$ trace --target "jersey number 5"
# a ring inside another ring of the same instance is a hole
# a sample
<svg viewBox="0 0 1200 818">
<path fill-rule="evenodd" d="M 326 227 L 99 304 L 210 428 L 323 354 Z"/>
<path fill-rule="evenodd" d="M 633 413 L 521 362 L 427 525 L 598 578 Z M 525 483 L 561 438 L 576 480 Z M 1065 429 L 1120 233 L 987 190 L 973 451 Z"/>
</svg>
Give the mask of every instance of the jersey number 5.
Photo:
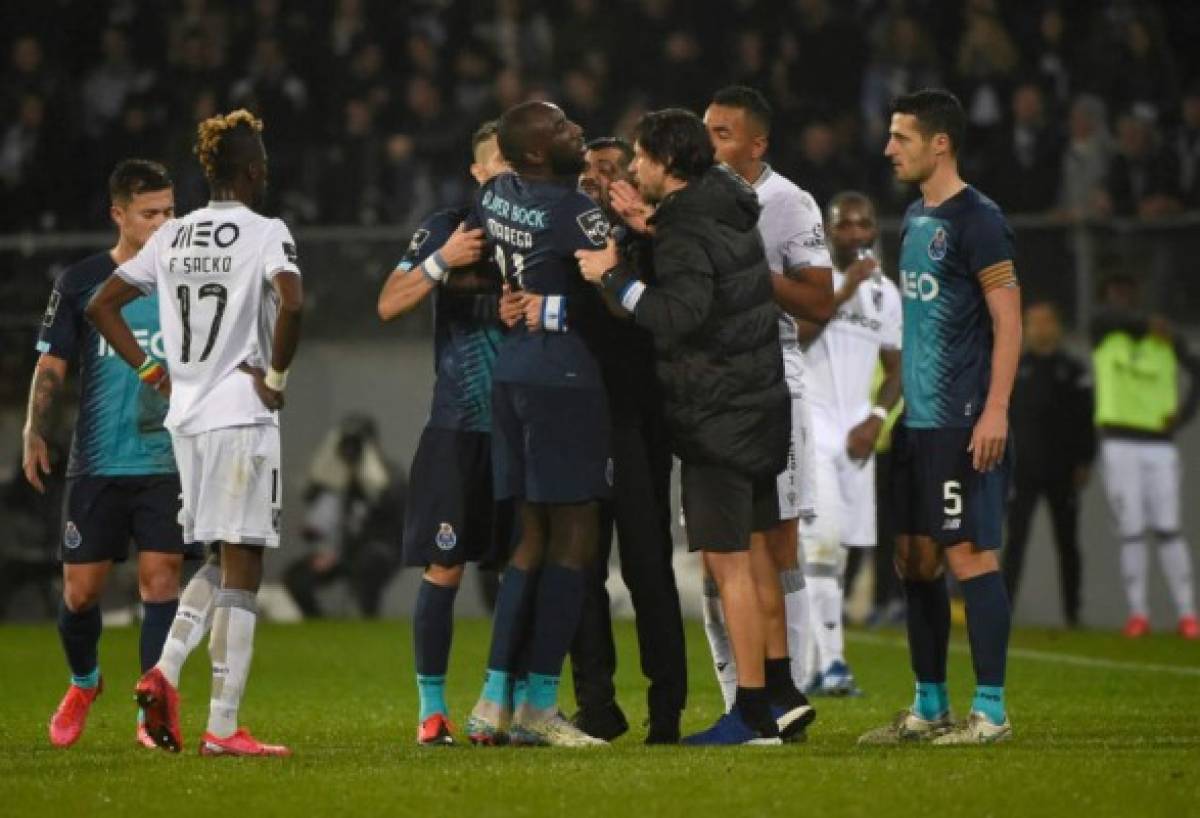
<svg viewBox="0 0 1200 818">
<path fill-rule="evenodd" d="M 947 517 L 956 517 L 962 514 L 963 506 L 960 481 L 954 480 L 945 481 L 943 485 L 944 513 Z"/>
<path fill-rule="evenodd" d="M 215 283 L 207 283 L 198 288 L 198 299 L 216 298 L 216 306 L 206 342 L 198 362 L 204 362 L 210 355 L 220 328 L 227 301 L 227 289 L 222 285 Z M 191 317 L 191 288 L 187 285 L 178 285 L 176 292 L 180 307 L 181 320 L 183 331 L 181 358 L 182 363 L 190 363 L 192 330 L 190 321 Z"/>
</svg>

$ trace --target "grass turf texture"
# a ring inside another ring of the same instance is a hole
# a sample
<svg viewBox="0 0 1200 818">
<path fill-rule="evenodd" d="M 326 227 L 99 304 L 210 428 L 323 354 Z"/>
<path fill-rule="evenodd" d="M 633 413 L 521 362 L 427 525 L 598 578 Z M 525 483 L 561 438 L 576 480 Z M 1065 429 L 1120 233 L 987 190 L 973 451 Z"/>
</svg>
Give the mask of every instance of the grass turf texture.
<svg viewBox="0 0 1200 818">
<path fill-rule="evenodd" d="M 1200 647 L 1163 634 L 1133 644 L 1111 634 L 1026 631 L 1015 634 L 1008 675 L 1015 742 L 990 748 L 858 748 L 854 739 L 866 729 L 883 723 L 912 698 L 902 633 L 850 634 L 849 657 L 867 696 L 846 701 L 817 700 L 819 715 L 807 744 L 773 748 L 643 748 L 644 684 L 637 670 L 635 634 L 629 623 L 618 623 L 619 697 L 634 729 L 612 747 L 593 750 L 422 748 L 415 746 L 416 708 L 408 623 L 325 622 L 260 628 L 242 718 L 261 739 L 288 743 L 296 753 L 292 759 L 203 759 L 195 752 L 207 715 L 208 659 L 203 645 L 190 659 L 182 684 L 185 750 L 179 757 L 135 747 L 132 689 L 136 674 L 137 629 L 109 629 L 100 646 L 107 691 L 97 700 L 82 739 L 67 751 L 50 747 L 45 726 L 68 680 L 53 627 L 0 627 L 0 815 L 232 815 L 535 815 L 588 816 L 809 815 L 1036 816 L 1196 816 L 1200 806 Z M 447 693 L 454 721 L 461 726 L 479 688 L 488 639 L 486 622 L 459 622 Z M 684 732 L 707 726 L 721 706 L 701 628 L 688 625 L 691 691 Z M 961 716 L 969 703 L 973 680 L 961 629 L 956 629 L 950 667 L 952 702 Z M 1133 667 L 1134 663 L 1192 669 L 1184 673 Z M 1100 659 L 1101 667 L 1046 655 Z M 561 700 L 569 713 L 574 701 L 566 683 Z"/>
</svg>

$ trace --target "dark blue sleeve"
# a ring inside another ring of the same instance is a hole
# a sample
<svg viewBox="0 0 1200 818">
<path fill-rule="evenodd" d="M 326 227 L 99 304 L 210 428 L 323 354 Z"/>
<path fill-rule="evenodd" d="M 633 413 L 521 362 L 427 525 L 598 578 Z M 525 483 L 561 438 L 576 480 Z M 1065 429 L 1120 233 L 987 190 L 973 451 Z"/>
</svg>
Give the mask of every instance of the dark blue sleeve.
<svg viewBox="0 0 1200 818">
<path fill-rule="evenodd" d="M 977 276 L 1003 262 L 1013 263 L 1015 254 L 1013 233 L 1002 213 L 998 209 L 983 207 L 974 210 L 968 215 L 963 228 L 963 251 L 967 266 L 967 272 L 972 276 Z"/>
<path fill-rule="evenodd" d="M 429 256 L 442 247 L 458 225 L 444 212 L 439 212 L 425 219 L 414 233 L 406 250 L 397 267 L 406 271 L 415 268 Z"/>
<path fill-rule="evenodd" d="M 566 255 L 571 255 L 577 250 L 596 250 L 604 247 L 611 231 L 609 221 L 599 206 L 585 194 L 573 190 L 561 199 L 556 208 L 553 226 L 555 249 Z"/>
<path fill-rule="evenodd" d="M 75 359 L 83 327 L 85 303 L 80 303 L 85 293 L 72 288 L 68 276 L 69 271 L 61 276 L 54 286 L 40 327 L 36 348 L 39 353 L 46 353 L 68 361 Z"/>
</svg>

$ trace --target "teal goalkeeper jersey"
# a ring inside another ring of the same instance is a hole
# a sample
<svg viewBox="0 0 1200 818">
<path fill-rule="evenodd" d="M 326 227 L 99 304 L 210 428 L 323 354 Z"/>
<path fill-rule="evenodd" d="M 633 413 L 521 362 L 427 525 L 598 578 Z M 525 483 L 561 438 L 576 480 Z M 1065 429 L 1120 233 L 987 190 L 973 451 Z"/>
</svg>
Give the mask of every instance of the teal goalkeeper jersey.
<svg viewBox="0 0 1200 818">
<path fill-rule="evenodd" d="M 77 360 L 81 382 L 79 412 L 73 437 L 67 477 L 170 474 L 176 471 L 170 438 L 162 423 L 168 407 L 166 400 L 139 381 L 134 371 L 111 349 L 84 315 L 89 300 L 117 267 L 108 251 L 83 260 L 68 268 L 56 282 L 39 334 L 37 350 L 71 362 Z M 121 312 L 144 350 L 162 360 L 163 354 L 156 295 L 134 299 Z"/>
<path fill-rule="evenodd" d="M 910 428 L 968 428 L 973 426 L 985 403 L 990 382 L 993 345 L 992 324 L 984 294 L 991 286 L 1014 286 L 1014 236 L 998 206 L 969 185 L 960 192 L 935 208 L 927 208 L 920 199 L 908 208 L 901 229 L 900 280 L 903 308 L 903 343 L 902 366 L 905 413 L 903 422 Z"/>
</svg>

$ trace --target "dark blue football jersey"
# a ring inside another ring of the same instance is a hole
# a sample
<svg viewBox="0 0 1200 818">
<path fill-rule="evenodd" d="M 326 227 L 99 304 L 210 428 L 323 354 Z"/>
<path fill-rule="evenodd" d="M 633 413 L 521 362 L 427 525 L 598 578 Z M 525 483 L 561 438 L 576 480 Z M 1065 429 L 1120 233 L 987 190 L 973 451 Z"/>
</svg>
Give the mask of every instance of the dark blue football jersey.
<svg viewBox="0 0 1200 818">
<path fill-rule="evenodd" d="M 546 329 L 531 333 L 521 324 L 508 333 L 497 360 L 494 375 L 497 381 L 527 384 L 600 389 L 602 385 L 595 360 L 578 333 L 572 328 L 569 305 L 562 307 L 566 296 L 582 282 L 574 252 L 581 249 L 595 250 L 604 247 L 611 227 L 597 203 L 570 184 L 526 179 L 515 173 L 504 173 L 490 180 L 481 190 L 468 220 L 471 226 L 483 226 L 492 255 L 502 275 L 512 288 L 548 296 Z"/>
<path fill-rule="evenodd" d="M 168 406 L 167 401 L 139 380 L 134 370 L 121 359 L 85 317 L 86 304 L 117 267 L 108 251 L 89 257 L 66 269 L 55 283 L 36 343 L 37 350 L 71 362 L 77 360 L 81 382 L 80 403 L 68 465 L 68 477 L 87 475 L 143 475 L 168 474 L 176 471 L 170 436 L 162 425 Z M 165 360 L 156 294 L 133 299 L 121 312 L 142 349 L 160 360 Z"/>
<path fill-rule="evenodd" d="M 901 229 L 900 288 L 903 300 L 903 346 L 902 367 L 906 425 L 913 428 L 958 428 L 973 426 L 985 403 L 990 382 L 994 332 L 983 289 L 993 280 L 1012 280 L 1014 249 L 1012 232 L 997 204 L 970 186 L 936 207 L 927 209 L 921 199 L 907 209 Z"/>
<path fill-rule="evenodd" d="M 434 291 L 434 358 L 436 381 L 428 426 L 476 432 L 491 432 L 491 393 L 493 368 L 503 336 L 503 326 L 498 319 L 498 301 L 501 285 L 496 265 L 486 260 L 469 268 L 451 270 L 447 277 Z M 398 266 L 404 270 L 412 269 L 441 247 L 468 215 L 469 207 L 437 212 L 426 219 L 414 234 L 407 250 Z"/>
</svg>

